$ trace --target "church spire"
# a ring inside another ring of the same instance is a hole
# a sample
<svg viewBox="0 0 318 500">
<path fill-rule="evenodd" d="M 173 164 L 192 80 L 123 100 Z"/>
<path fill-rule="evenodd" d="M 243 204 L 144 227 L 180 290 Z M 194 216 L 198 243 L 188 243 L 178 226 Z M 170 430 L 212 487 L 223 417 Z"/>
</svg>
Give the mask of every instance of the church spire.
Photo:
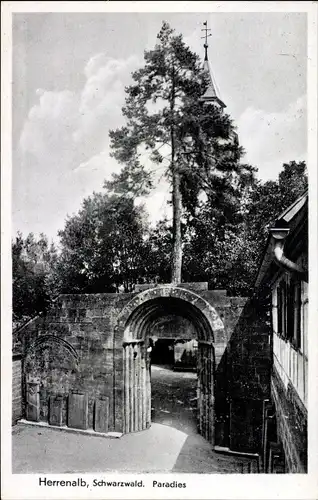
<svg viewBox="0 0 318 500">
<path fill-rule="evenodd" d="M 205 94 L 200 98 L 205 102 L 214 104 L 221 108 L 225 108 L 227 106 L 223 102 L 218 95 L 216 90 L 216 86 L 210 67 L 208 59 L 208 37 L 213 36 L 207 32 L 211 31 L 207 26 L 207 21 L 203 22 L 204 28 L 200 31 L 205 31 L 204 37 L 200 37 L 205 39 L 204 47 L 205 51 L 205 56 L 204 61 L 203 68 L 206 74 L 208 81 L 208 86 Z"/>
<path fill-rule="evenodd" d="M 205 38 L 204 49 L 205 47 L 205 57 L 204 61 L 208 61 L 208 55 L 207 51 L 208 47 L 207 38 L 213 35 L 207 33 L 212 30 L 210 29 L 208 29 L 207 26 L 207 21 L 206 21 L 202 24 L 206 27 L 200 30 L 203 31 L 205 31 L 205 36 L 200 38 Z"/>
</svg>

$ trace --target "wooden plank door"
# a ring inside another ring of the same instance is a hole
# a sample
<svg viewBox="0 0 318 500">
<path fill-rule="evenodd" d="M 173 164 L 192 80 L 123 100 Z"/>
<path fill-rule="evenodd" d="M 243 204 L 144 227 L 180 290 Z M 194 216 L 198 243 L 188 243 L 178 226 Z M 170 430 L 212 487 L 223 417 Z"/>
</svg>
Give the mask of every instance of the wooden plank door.
<svg viewBox="0 0 318 500">
<path fill-rule="evenodd" d="M 124 424 L 125 433 L 140 431 L 149 428 L 151 423 L 151 387 L 150 380 L 149 357 L 143 340 L 133 340 L 124 342 L 123 348 L 124 364 Z"/>
<path fill-rule="evenodd" d="M 198 411 L 198 429 L 200 434 L 210 442 L 214 443 L 214 391 L 213 368 L 213 348 L 212 343 L 208 342 L 199 341 L 198 346 L 198 385 L 197 389 Z"/>
</svg>

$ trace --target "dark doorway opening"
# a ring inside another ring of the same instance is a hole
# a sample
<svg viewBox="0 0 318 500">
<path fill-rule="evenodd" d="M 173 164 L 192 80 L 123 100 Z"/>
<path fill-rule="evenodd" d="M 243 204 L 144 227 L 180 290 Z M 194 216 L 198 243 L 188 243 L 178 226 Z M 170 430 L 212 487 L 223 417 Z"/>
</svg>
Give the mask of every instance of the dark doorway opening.
<svg viewBox="0 0 318 500">
<path fill-rule="evenodd" d="M 151 355 L 151 360 L 152 364 L 165 366 L 176 370 L 197 371 L 197 357 L 198 343 L 196 340 L 189 338 L 160 338 L 155 340 L 151 339 L 152 350 Z"/>
<path fill-rule="evenodd" d="M 158 365 L 162 365 L 173 368 L 174 364 L 174 339 L 166 339 L 158 339 L 153 342 L 152 360 L 152 364 Z"/>
</svg>

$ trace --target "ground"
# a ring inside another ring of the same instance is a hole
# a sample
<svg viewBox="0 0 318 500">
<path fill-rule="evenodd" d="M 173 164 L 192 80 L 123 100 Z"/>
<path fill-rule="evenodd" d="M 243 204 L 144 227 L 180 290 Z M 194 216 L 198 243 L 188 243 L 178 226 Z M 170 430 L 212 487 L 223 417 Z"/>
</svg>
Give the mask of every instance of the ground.
<svg viewBox="0 0 318 500">
<path fill-rule="evenodd" d="M 168 366 L 159 366 L 153 365 L 151 372 L 152 402 L 152 413 L 151 418 L 152 422 L 166 425 L 179 430 L 189 435 L 197 435 L 197 421 L 196 417 L 197 399 L 197 377 L 196 372 L 182 371 L 175 371 Z"/>
<path fill-rule="evenodd" d="M 196 432 L 196 374 L 189 372 L 175 372 L 168 367 L 152 366 L 152 424 L 149 430 L 122 436 L 120 439 L 112 439 L 22 424 L 15 426 L 13 433 L 12 460 L 13 464 L 13 473 L 76 473 L 92 472 L 177 473 L 241 473 L 250 471 L 251 459 L 226 456 L 212 451 L 211 445 Z M 256 467 L 253 460 L 252 470 Z"/>
</svg>

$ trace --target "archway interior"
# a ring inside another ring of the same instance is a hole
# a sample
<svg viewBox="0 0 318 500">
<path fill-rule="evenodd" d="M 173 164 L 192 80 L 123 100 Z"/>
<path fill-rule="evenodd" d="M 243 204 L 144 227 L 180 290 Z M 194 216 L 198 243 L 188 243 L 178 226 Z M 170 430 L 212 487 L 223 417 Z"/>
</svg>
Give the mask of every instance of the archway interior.
<svg viewBox="0 0 318 500">
<path fill-rule="evenodd" d="M 180 317 L 189 321 L 193 326 L 193 331 L 196 335 L 198 340 L 202 341 L 213 342 L 213 333 L 210 325 L 206 318 L 201 311 L 192 304 L 182 299 L 171 297 L 161 297 L 147 301 L 136 308 L 127 321 L 125 331 L 125 340 L 140 339 L 146 340 L 151 334 L 158 321 L 165 317 Z"/>
<path fill-rule="evenodd" d="M 134 342 L 138 342 L 142 347 L 138 347 L 141 358 L 149 345 L 149 339 L 170 341 L 175 344 L 194 341 L 204 346 L 204 353 L 207 345 L 211 357 L 210 362 L 202 369 L 202 349 L 196 353 L 195 370 L 189 373 L 189 366 L 179 373 L 166 367 L 162 369 L 153 365 L 151 369 L 151 387 L 152 396 L 151 401 L 152 411 L 148 408 L 146 420 L 149 424 L 150 420 L 171 425 L 190 433 L 197 430 L 197 423 L 207 419 L 212 412 L 201 409 L 208 403 L 200 401 L 200 396 L 208 399 L 207 394 L 211 392 L 211 388 L 202 390 L 204 382 L 202 376 L 197 377 L 195 372 L 205 371 L 213 369 L 213 334 L 210 324 L 202 312 L 192 304 L 184 300 L 173 297 L 159 297 L 150 300 L 138 306 L 129 318 L 126 324 L 124 343 L 132 342 L 135 353 L 135 363 L 138 362 L 137 346 Z M 126 402 L 135 398 L 130 394 L 137 389 L 129 389 L 126 393 Z M 127 423 L 126 428 L 140 430 L 139 426 Z M 213 384 L 212 372 L 206 379 L 210 385 Z M 132 363 L 127 361 L 127 356 L 125 366 L 131 367 Z M 130 420 L 132 420 L 131 409 L 129 409 Z M 150 386 L 145 380 L 144 387 Z M 136 394 L 140 394 L 138 387 Z M 206 437 L 211 434 L 206 432 Z M 170 330 L 169 336 L 166 332 Z"/>
</svg>

